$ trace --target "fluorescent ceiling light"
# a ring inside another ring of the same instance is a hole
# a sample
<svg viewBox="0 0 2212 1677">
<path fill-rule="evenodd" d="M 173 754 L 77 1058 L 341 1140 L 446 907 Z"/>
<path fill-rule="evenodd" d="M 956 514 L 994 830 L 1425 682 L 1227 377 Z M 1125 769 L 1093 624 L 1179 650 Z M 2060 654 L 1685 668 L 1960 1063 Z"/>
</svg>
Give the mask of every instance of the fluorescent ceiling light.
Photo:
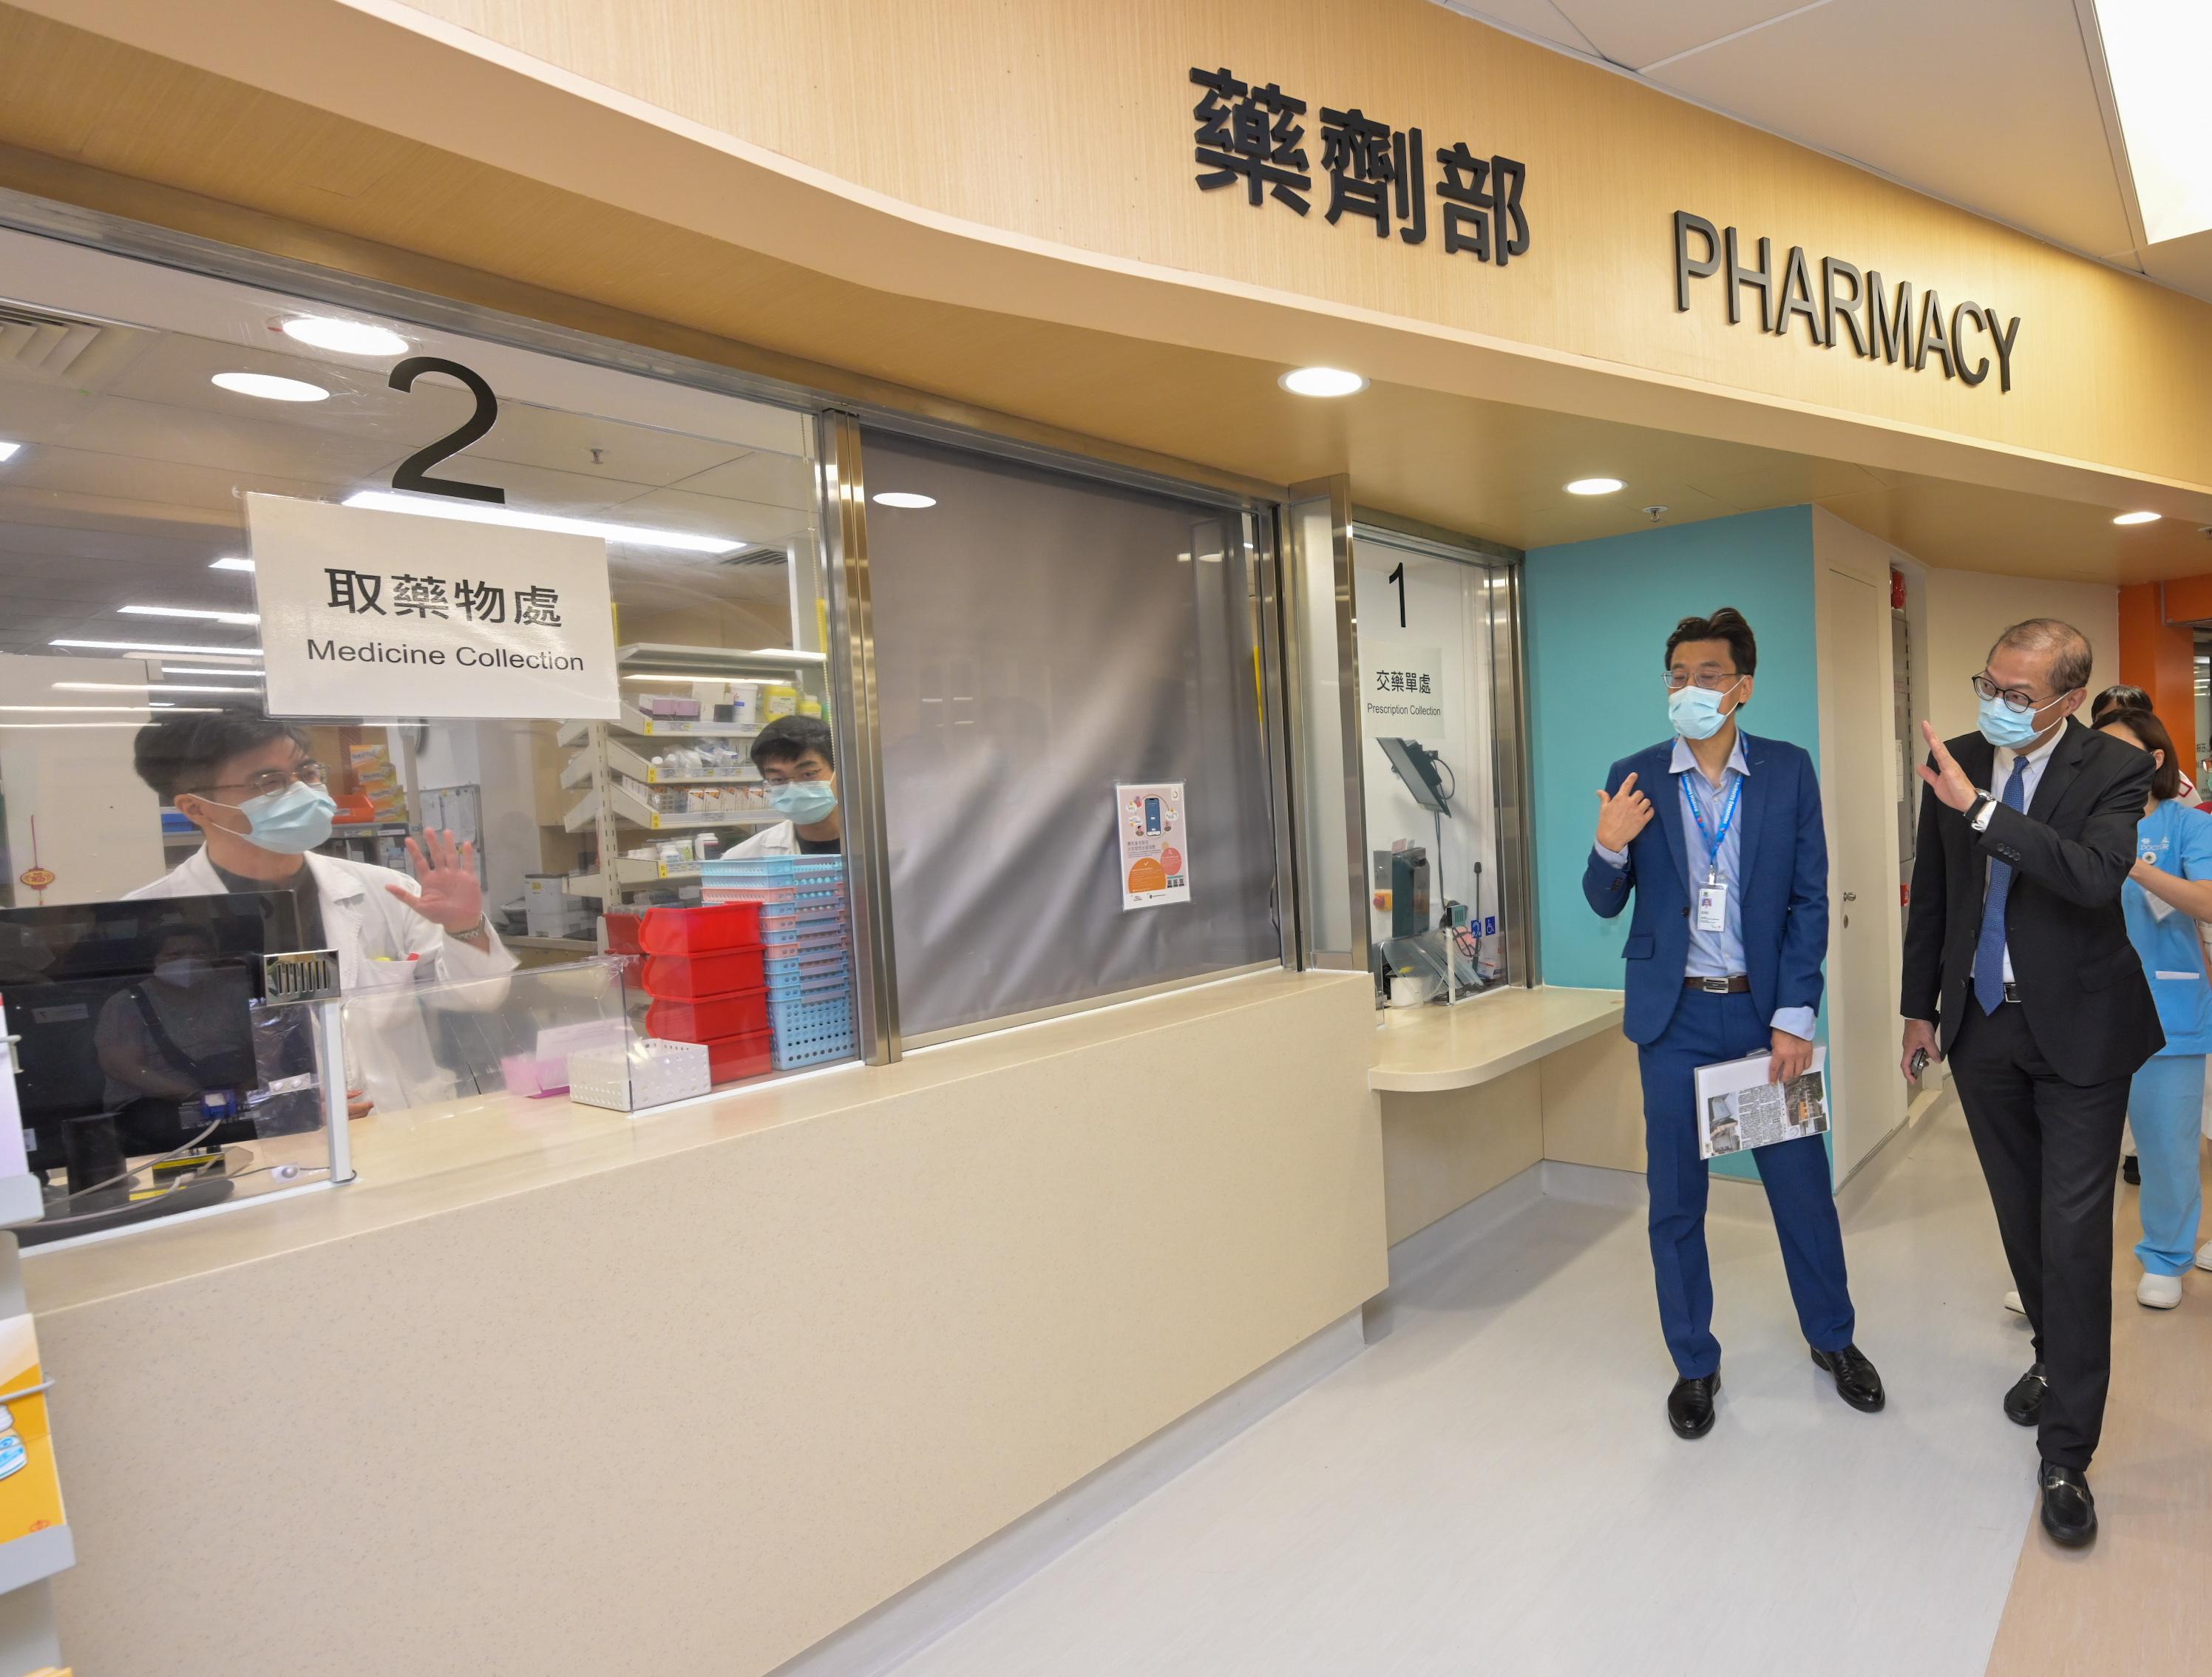
<svg viewBox="0 0 2212 1677">
<path fill-rule="evenodd" d="M 11 441 L 0 441 L 0 461 L 5 461 L 19 451 L 22 445 Z"/>
<path fill-rule="evenodd" d="M 253 697 L 259 696 L 259 689 L 248 687 L 178 684 L 144 684 L 80 682 L 58 682 L 52 684 L 55 690 L 76 692 L 145 692 L 214 694 L 234 694 Z"/>
<path fill-rule="evenodd" d="M 260 622 L 259 615 L 256 613 L 137 605 L 125 605 L 117 609 L 121 615 L 204 620 L 234 626 L 254 626 Z"/>
<path fill-rule="evenodd" d="M 822 662 L 826 660 L 826 653 L 789 648 L 752 648 L 752 656 L 781 658 L 806 662 Z"/>
<path fill-rule="evenodd" d="M 1619 491 L 1625 486 L 1623 481 L 1616 478 L 1601 477 L 1579 479 L 1570 482 L 1564 486 L 1566 493 L 1586 496 L 1606 495 Z"/>
<path fill-rule="evenodd" d="M 262 677 L 261 671 L 245 667 L 201 666 L 189 665 L 165 665 L 160 666 L 164 675 L 185 674 L 223 676 L 242 680 L 259 681 Z"/>
<path fill-rule="evenodd" d="M 258 659 L 264 656 L 259 650 L 156 642 L 142 640 L 118 641 L 64 638 L 50 641 L 49 645 L 55 647 L 161 654 L 199 655 Z"/>
<path fill-rule="evenodd" d="M 443 497 L 424 497 L 370 490 L 358 492 L 343 501 L 349 507 L 592 537 L 625 545 L 658 547 L 714 555 L 733 552 L 743 544 L 720 538 L 665 529 L 524 512 Z"/>
<path fill-rule="evenodd" d="M 2212 59 L 2212 9 L 2201 0 L 2097 0 L 2096 9 L 2105 57 L 2147 240 L 2154 245 L 2212 228 L 2212 105 L 2204 98 L 2203 76 Z"/>
<path fill-rule="evenodd" d="M 1330 398 L 1355 394 L 1369 386 L 1369 379 L 1352 371 L 1318 366 L 1297 368 L 1280 376 L 1279 383 L 1291 392 L 1310 397 Z"/>
<path fill-rule="evenodd" d="M 149 717 L 143 716 L 128 721 L 15 722 L 0 722 L 0 729 L 15 730 L 97 729 L 125 727 L 136 729 L 148 726 Z"/>
<path fill-rule="evenodd" d="M 625 673 L 621 679 L 635 683 L 675 682 L 688 684 L 715 678 L 709 677 L 670 674 Z"/>
<path fill-rule="evenodd" d="M 2112 521 L 2116 526 L 2136 526 L 2158 521 L 2161 515 L 2150 511 L 2132 511 L 2116 515 Z"/>
<path fill-rule="evenodd" d="M 937 504 L 933 497 L 916 493 L 902 491 L 885 491 L 871 495 L 871 499 L 877 504 L 895 508 L 921 509 L 931 507 Z"/>
<path fill-rule="evenodd" d="M 319 386 L 293 379 L 256 373 L 225 372 L 212 375 L 210 382 L 224 390 L 258 398 L 291 403 L 313 403 L 326 399 L 331 392 Z"/>
<path fill-rule="evenodd" d="M 105 714 L 142 711 L 148 708 L 143 705 L 89 704 L 31 705 L 0 704 L 0 712 L 20 713 L 88 713 Z"/>
<path fill-rule="evenodd" d="M 250 557 L 232 556 L 217 558 L 210 562 L 210 568 L 224 571 L 254 572 L 255 562 Z"/>
<path fill-rule="evenodd" d="M 281 329 L 284 334 L 304 344 L 336 353 L 364 355 L 396 355 L 404 354 L 410 347 L 407 339 L 386 327 L 331 317 L 307 317 L 283 321 Z"/>
</svg>

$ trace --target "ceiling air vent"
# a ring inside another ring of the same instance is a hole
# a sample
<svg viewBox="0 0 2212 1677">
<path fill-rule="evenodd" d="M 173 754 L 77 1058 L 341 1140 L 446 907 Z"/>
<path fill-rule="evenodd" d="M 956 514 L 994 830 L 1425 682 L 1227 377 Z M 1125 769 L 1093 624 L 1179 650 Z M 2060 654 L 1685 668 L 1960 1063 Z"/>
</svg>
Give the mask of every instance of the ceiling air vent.
<svg viewBox="0 0 2212 1677">
<path fill-rule="evenodd" d="M 720 560 L 719 564 L 728 567 L 757 568 L 784 565 L 788 556 L 782 548 L 763 546 L 748 546 Z"/>
<path fill-rule="evenodd" d="M 97 319 L 60 314 L 0 300 L 0 368 L 46 380 L 67 380 L 83 385 L 106 369 L 140 334 L 134 329 Z"/>
</svg>

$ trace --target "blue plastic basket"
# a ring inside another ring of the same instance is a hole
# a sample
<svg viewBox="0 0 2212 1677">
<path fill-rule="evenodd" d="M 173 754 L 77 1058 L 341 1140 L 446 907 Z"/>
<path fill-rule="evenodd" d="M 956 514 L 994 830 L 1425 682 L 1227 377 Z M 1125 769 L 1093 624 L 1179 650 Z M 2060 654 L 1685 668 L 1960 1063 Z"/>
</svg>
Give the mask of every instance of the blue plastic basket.
<svg viewBox="0 0 2212 1677">
<path fill-rule="evenodd" d="M 844 880 L 846 863 L 842 856 L 798 855 L 727 857 L 714 859 L 702 864 L 702 884 L 738 888 L 813 885 Z"/>
<path fill-rule="evenodd" d="M 811 1004 L 840 1000 L 850 995 L 850 975 L 842 969 L 823 973 L 770 979 L 766 988 L 772 1005 L 780 1001 L 801 1001 Z"/>
<path fill-rule="evenodd" d="M 777 1070 L 787 1070 L 851 1056 L 856 1048 L 854 1006 L 849 996 L 825 1002 L 769 1000 L 769 1012 L 774 1030 L 773 1058 Z"/>
<path fill-rule="evenodd" d="M 842 908 L 847 893 L 842 878 L 834 880 L 771 885 L 763 884 L 718 883 L 703 888 L 702 898 L 708 902 L 750 902 L 760 903 L 765 910 L 790 913 L 809 908 Z"/>
<path fill-rule="evenodd" d="M 830 906 L 800 905 L 763 910 L 761 917 L 762 939 L 764 945 L 801 943 L 817 937 L 826 942 L 830 933 L 842 939 L 847 918 L 842 900 Z"/>
<path fill-rule="evenodd" d="M 825 940 L 817 945 L 777 945 L 785 949 L 797 947 L 797 953 L 769 958 L 763 963 L 765 975 L 771 987 L 780 982 L 798 980 L 811 981 L 821 976 L 842 976 L 849 971 L 849 963 L 842 939 L 833 941 Z"/>
</svg>

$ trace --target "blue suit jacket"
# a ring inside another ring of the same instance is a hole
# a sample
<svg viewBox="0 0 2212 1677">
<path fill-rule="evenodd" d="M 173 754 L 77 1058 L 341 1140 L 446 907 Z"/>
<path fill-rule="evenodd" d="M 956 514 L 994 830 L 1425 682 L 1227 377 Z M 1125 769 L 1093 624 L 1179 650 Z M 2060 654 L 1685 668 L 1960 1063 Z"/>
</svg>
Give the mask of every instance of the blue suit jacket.
<svg viewBox="0 0 2212 1677">
<path fill-rule="evenodd" d="M 1746 734 L 1741 737 L 1748 769 L 1739 812 L 1741 930 L 1752 999 L 1763 1020 L 1784 1006 L 1817 1007 L 1823 993 L 1823 965 L 1828 941 L 1827 858 L 1816 774 L 1808 754 L 1798 745 Z M 1655 806 L 1655 818 L 1630 842 L 1627 867 L 1615 871 L 1591 848 L 1584 876 L 1585 896 L 1600 915 L 1614 918 L 1633 900 L 1631 931 L 1623 950 L 1626 968 L 1625 1034 L 1640 1045 L 1654 1042 L 1664 1032 L 1684 994 L 1691 915 L 1681 792 L 1671 771 L 1672 740 L 1613 763 L 1606 783 L 1610 796 L 1632 771 Z"/>
</svg>

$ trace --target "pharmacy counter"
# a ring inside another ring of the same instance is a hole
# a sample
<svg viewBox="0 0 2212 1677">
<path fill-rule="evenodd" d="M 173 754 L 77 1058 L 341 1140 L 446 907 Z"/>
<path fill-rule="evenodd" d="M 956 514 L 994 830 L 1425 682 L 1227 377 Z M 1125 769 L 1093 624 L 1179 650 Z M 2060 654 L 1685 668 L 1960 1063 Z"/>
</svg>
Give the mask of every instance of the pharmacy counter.
<svg viewBox="0 0 2212 1677">
<path fill-rule="evenodd" d="M 1279 1357 L 1344 1321 L 1387 1284 L 1381 1139 L 1369 1074 L 1374 1026 L 1366 976 L 1268 972 L 930 1049 L 890 1067 L 845 1066 L 629 1118 L 556 1101 L 485 1099 L 362 1121 L 352 1131 L 360 1180 L 23 1260 L 49 1373 L 79 1564 L 53 1586 L 64 1642 L 85 1671 L 308 1672 L 346 1677 L 404 1670 L 770 1670 Z"/>
<path fill-rule="evenodd" d="M 1469 1088 L 1492 1081 L 1559 1050 L 1619 1027 L 1624 1013 L 1624 993 L 1618 991 L 1539 987 L 1504 991 L 1448 1007 L 1434 1006 L 1383 1011 L 1377 1028 L 1369 1086 L 1382 1093 L 1425 1093 Z"/>
</svg>

